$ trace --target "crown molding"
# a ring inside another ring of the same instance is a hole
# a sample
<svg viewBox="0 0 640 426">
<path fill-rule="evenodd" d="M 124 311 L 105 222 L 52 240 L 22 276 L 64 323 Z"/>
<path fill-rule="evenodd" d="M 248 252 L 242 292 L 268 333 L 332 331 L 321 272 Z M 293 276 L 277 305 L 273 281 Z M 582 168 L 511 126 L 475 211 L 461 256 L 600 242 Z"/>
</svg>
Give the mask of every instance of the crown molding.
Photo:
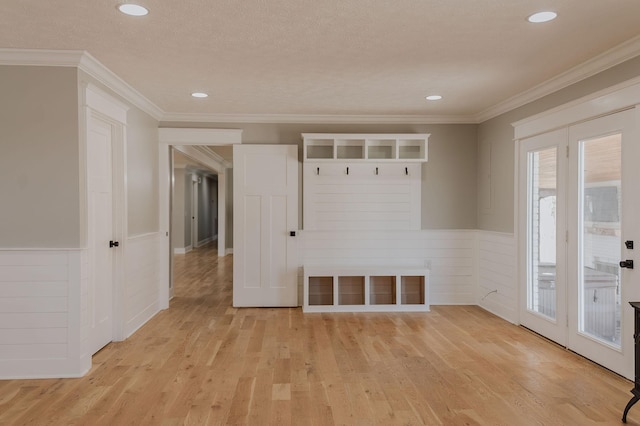
<svg viewBox="0 0 640 426">
<path fill-rule="evenodd" d="M 475 116 L 475 122 L 480 123 L 510 111 L 567 87 L 578 82 L 586 79 L 621 63 L 640 55 L 640 36 L 637 36 L 605 52 L 574 67 L 569 70 L 554 77 L 534 87 L 495 105 L 483 111 Z"/>
<path fill-rule="evenodd" d="M 232 164 L 210 148 L 210 146 L 195 146 L 196 150 L 200 151 L 202 154 L 207 156 L 214 161 L 218 162 L 220 164 L 225 168 L 231 168 Z"/>
<path fill-rule="evenodd" d="M 236 114 L 176 113 L 166 113 L 162 119 L 162 123 L 178 122 L 207 123 L 245 123 L 268 124 L 293 124 L 297 123 L 312 124 L 410 124 L 471 124 L 476 123 L 474 116 L 428 116 L 406 115 L 329 115 L 307 114 Z"/>
<path fill-rule="evenodd" d="M 149 100 L 87 52 L 84 52 L 78 65 L 80 69 L 107 86 L 110 89 L 137 107 L 151 116 L 159 122 L 165 112 Z"/>
<path fill-rule="evenodd" d="M 78 50 L 55 50 L 0 48 L 0 65 L 71 67 L 77 67 L 106 86 L 118 95 L 159 121 L 162 117 L 164 112 L 87 52 Z"/>
<path fill-rule="evenodd" d="M 45 66 L 76 67 L 79 65 L 81 59 L 85 52 L 76 50 L 53 50 L 31 49 L 0 48 L 0 65 Z"/>
</svg>

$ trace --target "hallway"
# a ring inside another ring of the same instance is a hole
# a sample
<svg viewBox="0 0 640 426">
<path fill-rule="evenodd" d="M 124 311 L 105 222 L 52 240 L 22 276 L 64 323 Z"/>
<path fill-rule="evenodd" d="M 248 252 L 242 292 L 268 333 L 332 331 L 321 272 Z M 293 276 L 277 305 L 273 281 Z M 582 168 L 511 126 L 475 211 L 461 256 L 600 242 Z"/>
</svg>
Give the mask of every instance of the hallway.
<svg viewBox="0 0 640 426">
<path fill-rule="evenodd" d="M 92 370 L 82 379 L 0 381 L 0 424 L 103 425 L 307 424 L 324 425 L 338 424 L 387 425 L 518 424 L 618 424 L 633 384 L 519 327 L 514 326 L 474 306 L 434 306 L 431 313 L 302 314 L 300 309 L 235 309 L 231 307 L 232 256 L 218 258 L 214 243 L 175 258 L 175 295 L 168 310 L 161 312 L 125 342 L 112 343 L 94 356 Z M 629 424 L 640 423 L 640 410 L 631 409 Z"/>
</svg>

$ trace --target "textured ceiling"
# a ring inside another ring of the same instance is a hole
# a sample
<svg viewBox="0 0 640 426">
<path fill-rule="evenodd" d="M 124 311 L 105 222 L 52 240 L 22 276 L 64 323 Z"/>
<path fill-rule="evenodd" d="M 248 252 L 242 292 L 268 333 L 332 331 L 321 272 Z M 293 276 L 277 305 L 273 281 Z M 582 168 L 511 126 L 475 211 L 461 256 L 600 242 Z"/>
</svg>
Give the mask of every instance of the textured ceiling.
<svg viewBox="0 0 640 426">
<path fill-rule="evenodd" d="M 145 17 L 129 17 L 119 13 L 114 0 L 16 0 L 0 2 L 0 47 L 86 50 L 168 114 L 296 114 L 435 116 L 471 116 L 479 114 L 594 57 L 640 35 L 640 0 L 366 0 L 187 0 L 140 0 L 151 12 Z M 534 26 L 525 20 L 530 13 L 550 8 L 558 13 L 558 20 Z M 424 96 L 435 93 L 445 96 L 441 102 L 426 102 Z M 209 99 L 191 99 L 191 91 L 207 91 Z"/>
</svg>

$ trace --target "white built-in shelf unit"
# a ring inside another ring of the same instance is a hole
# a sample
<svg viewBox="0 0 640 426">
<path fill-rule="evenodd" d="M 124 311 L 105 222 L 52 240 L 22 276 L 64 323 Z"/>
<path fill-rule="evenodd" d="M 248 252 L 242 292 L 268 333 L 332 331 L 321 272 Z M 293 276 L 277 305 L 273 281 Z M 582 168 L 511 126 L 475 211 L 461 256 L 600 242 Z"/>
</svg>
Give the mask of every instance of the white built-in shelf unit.
<svg viewBox="0 0 640 426">
<path fill-rule="evenodd" d="M 303 133 L 303 210 L 304 230 L 307 238 L 321 240 L 338 231 L 345 240 L 367 241 L 370 232 L 389 231 L 419 231 L 421 226 L 421 172 L 428 158 L 428 134 L 329 134 Z M 390 260 L 386 266 L 367 258 L 367 248 L 345 254 L 321 253 L 322 259 L 303 264 L 303 311 L 308 312 L 384 311 L 429 311 L 429 294 L 428 269 L 419 265 L 408 267 L 400 262 Z"/>
<path fill-rule="evenodd" d="M 379 162 L 390 161 L 413 162 L 426 162 L 428 158 L 428 142 L 429 134 L 330 134 L 302 133 L 304 150 L 303 157 L 304 161 L 374 161 Z"/>
</svg>

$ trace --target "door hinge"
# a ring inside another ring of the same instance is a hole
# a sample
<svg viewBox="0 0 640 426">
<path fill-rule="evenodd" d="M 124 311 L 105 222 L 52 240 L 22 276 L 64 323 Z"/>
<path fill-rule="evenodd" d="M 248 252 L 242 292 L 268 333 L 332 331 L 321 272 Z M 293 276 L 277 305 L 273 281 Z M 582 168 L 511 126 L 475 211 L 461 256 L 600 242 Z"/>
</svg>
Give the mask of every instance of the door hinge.
<svg viewBox="0 0 640 426">
<path fill-rule="evenodd" d="M 565 233 L 565 242 L 568 243 L 569 234 L 567 230 Z"/>
<path fill-rule="evenodd" d="M 569 158 L 569 147 L 567 144 L 566 149 L 566 158 Z"/>
<path fill-rule="evenodd" d="M 566 327 L 570 326 L 569 325 L 569 317 L 567 313 L 566 318 Z"/>
</svg>

